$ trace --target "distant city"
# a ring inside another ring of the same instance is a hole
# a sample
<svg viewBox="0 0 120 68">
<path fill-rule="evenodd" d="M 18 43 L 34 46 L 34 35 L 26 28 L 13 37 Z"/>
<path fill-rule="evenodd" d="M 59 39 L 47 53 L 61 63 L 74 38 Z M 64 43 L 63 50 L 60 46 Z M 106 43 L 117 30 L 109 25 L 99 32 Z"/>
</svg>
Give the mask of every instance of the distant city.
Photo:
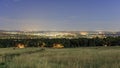
<svg viewBox="0 0 120 68">
<path fill-rule="evenodd" d="M 93 38 L 97 37 L 101 38 L 105 38 L 110 36 L 115 37 L 120 36 L 120 32 L 116 32 L 112 31 L 114 32 L 110 31 L 12 31 L 0 30 L 0 39 L 35 39 L 39 38 L 37 39 L 44 38 L 50 38 L 48 39 L 57 38 L 65 38 L 69 39 L 76 38 Z"/>
</svg>

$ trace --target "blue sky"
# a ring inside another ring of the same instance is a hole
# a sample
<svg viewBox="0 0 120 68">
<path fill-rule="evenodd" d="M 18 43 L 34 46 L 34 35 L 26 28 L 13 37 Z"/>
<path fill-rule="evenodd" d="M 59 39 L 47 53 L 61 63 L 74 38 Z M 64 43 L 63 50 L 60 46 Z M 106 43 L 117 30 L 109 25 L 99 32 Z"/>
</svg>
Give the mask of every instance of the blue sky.
<svg viewBox="0 0 120 68">
<path fill-rule="evenodd" d="M 120 0 L 0 0 L 0 30 L 31 30 L 29 31 L 36 30 L 34 31 L 41 30 L 47 30 L 62 31 L 66 30 L 71 31 L 71 30 L 78 31 L 92 31 L 96 30 L 113 31 L 111 30 L 118 31 L 120 28 Z"/>
</svg>

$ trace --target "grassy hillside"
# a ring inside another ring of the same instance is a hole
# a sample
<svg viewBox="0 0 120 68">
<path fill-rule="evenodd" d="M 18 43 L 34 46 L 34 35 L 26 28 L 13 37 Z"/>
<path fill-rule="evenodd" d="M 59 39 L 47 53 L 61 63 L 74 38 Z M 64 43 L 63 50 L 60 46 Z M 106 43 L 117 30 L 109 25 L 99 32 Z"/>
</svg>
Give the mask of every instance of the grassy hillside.
<svg viewBox="0 0 120 68">
<path fill-rule="evenodd" d="M 12 54 L 17 53 L 15 54 L 20 53 L 20 55 L 18 56 L 13 56 L 11 60 L 11 58 L 7 58 L 5 62 L 4 58 L 0 58 L 0 68 L 120 68 L 120 47 L 83 47 L 79 48 L 72 48 L 58 49 L 54 49 L 50 48 L 52 49 L 47 48 L 43 51 L 35 52 L 34 51 L 41 49 L 39 48 L 30 48 L 20 49 L 14 50 L 10 48 L 2 49 L 0 49 L 0 53 L 2 56 L 5 52 L 6 53 Z M 34 53 L 27 54 L 27 52 L 31 51 L 32 49 Z M 24 54 L 21 53 L 26 53 Z"/>
</svg>

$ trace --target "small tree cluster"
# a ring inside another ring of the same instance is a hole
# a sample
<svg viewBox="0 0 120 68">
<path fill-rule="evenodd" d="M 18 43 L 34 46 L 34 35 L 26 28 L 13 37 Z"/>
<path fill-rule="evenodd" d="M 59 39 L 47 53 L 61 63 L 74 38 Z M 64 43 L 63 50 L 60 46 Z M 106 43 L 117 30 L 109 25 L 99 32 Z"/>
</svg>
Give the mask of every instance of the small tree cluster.
<svg viewBox="0 0 120 68">
<path fill-rule="evenodd" d="M 47 39 L 43 38 L 39 39 L 0 39 L 0 46 L 1 48 L 10 47 L 15 47 L 16 44 L 21 43 L 25 45 L 27 46 L 25 47 L 53 47 L 53 44 L 58 43 L 64 45 L 65 48 L 69 48 L 80 47 L 86 47 L 90 46 L 88 47 L 93 46 L 120 46 L 120 37 L 114 37 L 100 38 L 96 37 L 98 38 L 84 38 L 72 39 L 60 38 L 56 39 L 58 38 L 54 39 Z"/>
</svg>

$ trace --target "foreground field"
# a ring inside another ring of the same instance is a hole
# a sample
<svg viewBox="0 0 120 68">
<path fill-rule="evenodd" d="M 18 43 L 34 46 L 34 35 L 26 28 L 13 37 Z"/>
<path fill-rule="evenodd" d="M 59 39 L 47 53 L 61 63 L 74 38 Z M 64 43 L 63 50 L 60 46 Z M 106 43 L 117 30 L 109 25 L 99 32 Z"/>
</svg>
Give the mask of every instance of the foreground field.
<svg viewBox="0 0 120 68">
<path fill-rule="evenodd" d="M 53 48 L 49 49 L 47 48 L 44 50 L 39 49 L 41 48 L 33 48 L 17 49 L 14 50 L 11 48 L 0 49 L 0 54 L 2 57 L 0 57 L 0 68 L 120 68 L 120 47 L 83 47 L 79 48 L 73 48 L 57 49 L 51 49 Z M 7 55 L 8 58 L 3 57 L 6 55 Z M 10 56 L 13 55 L 12 57 Z M 17 55 L 18 54 L 20 55 Z M 10 57 L 12 58 L 9 58 Z"/>
</svg>

